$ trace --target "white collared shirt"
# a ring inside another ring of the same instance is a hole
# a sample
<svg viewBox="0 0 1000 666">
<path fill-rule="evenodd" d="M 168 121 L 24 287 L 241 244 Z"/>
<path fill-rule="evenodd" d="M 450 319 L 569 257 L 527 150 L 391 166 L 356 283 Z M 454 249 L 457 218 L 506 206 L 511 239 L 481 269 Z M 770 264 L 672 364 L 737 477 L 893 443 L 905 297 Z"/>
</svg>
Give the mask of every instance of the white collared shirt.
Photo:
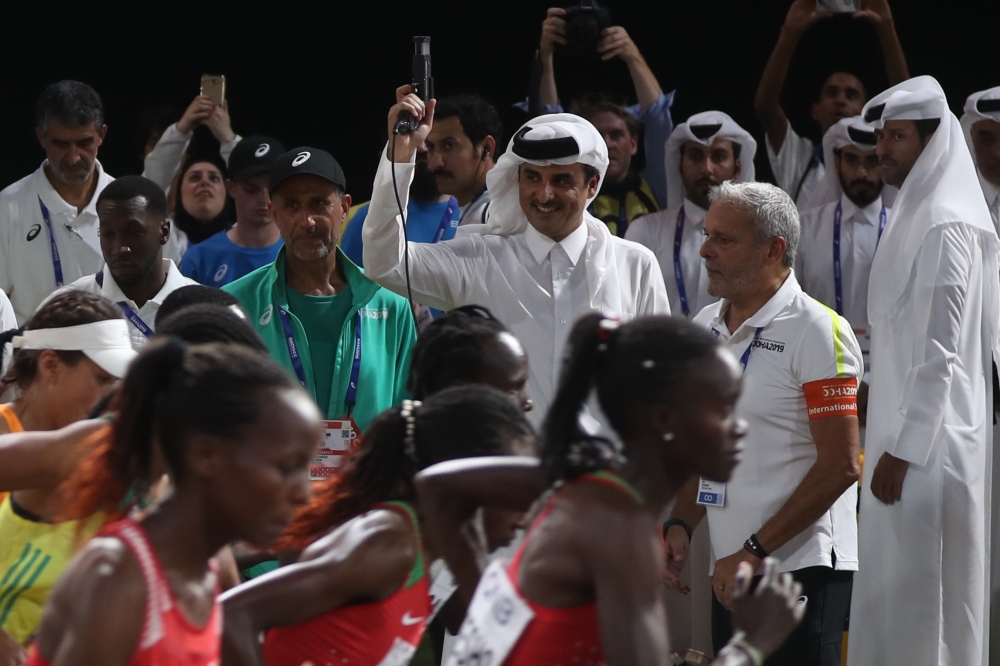
<svg viewBox="0 0 1000 666">
<path fill-rule="evenodd" d="M 653 251 L 658 261 L 663 276 L 669 299 L 672 313 L 679 316 L 684 315 L 674 265 L 674 244 L 678 218 L 681 206 L 643 216 L 632 222 L 626 231 L 625 238 L 643 245 Z M 688 317 L 693 318 L 705 307 L 719 300 L 707 293 L 708 279 L 705 263 L 700 254 L 704 239 L 704 222 L 707 212 L 686 198 L 682 202 L 684 212 L 684 222 L 680 255 L 680 262 L 689 309 Z"/>
<path fill-rule="evenodd" d="M 610 313 L 628 319 L 642 315 L 669 314 L 669 304 L 655 257 L 648 249 L 629 241 L 611 237 L 615 266 L 588 265 L 587 249 L 597 242 L 585 223 L 557 244 L 529 226 L 525 232 L 508 236 L 473 234 L 433 244 L 409 243 L 409 273 L 414 301 L 444 310 L 471 303 L 485 306 L 514 333 L 528 353 L 530 368 L 528 390 L 536 408 L 528 415 L 537 425 L 543 417 L 554 394 L 566 339 L 576 319 L 590 311 L 590 279 L 599 280 L 620 299 L 622 312 Z M 392 164 L 382 155 L 374 185 L 372 198 L 364 229 L 364 257 L 366 276 L 405 297 L 404 240 L 392 183 Z M 413 164 L 395 164 L 399 198 L 405 208 Z"/>
<path fill-rule="evenodd" d="M 762 308 L 730 334 L 723 318 L 729 306 L 725 299 L 703 309 L 693 321 L 710 328 L 738 359 L 753 345 L 743 376 L 743 388 L 736 410 L 749 423 L 743 456 L 726 488 L 725 507 L 706 507 L 714 561 L 740 551 L 745 540 L 763 526 L 778 512 L 818 458 L 809 424 L 812 405 L 806 406 L 805 385 L 824 380 L 858 378 L 862 371 L 861 350 L 846 320 L 803 293 L 792 271 L 781 287 Z M 771 554 L 779 559 L 781 571 L 793 571 L 812 566 L 832 566 L 831 553 L 836 553 L 836 570 L 857 570 L 857 485 L 853 485 L 811 526 Z M 756 329 L 762 329 L 755 342 Z"/>
<path fill-rule="evenodd" d="M 49 212 L 63 274 L 63 284 L 68 284 L 86 275 L 95 273 L 103 263 L 98 232 L 97 199 L 101 192 L 113 178 L 105 173 L 99 161 L 95 163 L 97 186 L 89 203 L 81 212 L 63 199 L 54 189 L 44 171 L 47 159 L 35 172 L 0 191 L 0 288 L 8 294 L 19 324 L 24 324 L 46 297 L 57 289 L 50 235 L 46 227 L 39 202 L 39 197 Z"/>
<path fill-rule="evenodd" d="M 82 290 L 93 294 L 100 295 L 116 304 L 125 304 L 137 314 L 150 331 L 154 331 L 157 312 L 168 295 L 179 288 L 199 283 L 182 275 L 172 260 L 162 259 L 167 273 L 165 283 L 158 293 L 140 308 L 124 294 L 105 265 L 102 270 L 103 274 L 103 286 L 99 285 L 95 274 L 83 277 L 55 292 L 51 297 L 72 289 Z M 149 340 L 130 320 L 130 334 L 133 348 L 138 352 Z"/>
<path fill-rule="evenodd" d="M 845 194 L 841 199 L 808 211 L 801 216 L 801 235 L 795 262 L 795 270 L 803 291 L 830 308 L 836 309 L 836 283 L 834 275 L 833 245 L 835 213 L 839 202 L 842 208 L 840 250 L 844 317 L 849 321 L 858 339 L 865 357 L 865 368 L 869 369 L 870 328 L 867 316 L 869 276 L 879 238 L 880 213 L 883 205 L 881 196 L 861 210 Z"/>
<path fill-rule="evenodd" d="M 797 206 L 802 207 L 825 176 L 825 165 L 816 159 L 816 146 L 812 141 L 797 134 L 789 123 L 786 131 L 786 135 L 780 150 L 776 153 L 771 146 L 770 139 L 764 139 L 771 168 L 778 186 L 793 198 Z"/>
</svg>

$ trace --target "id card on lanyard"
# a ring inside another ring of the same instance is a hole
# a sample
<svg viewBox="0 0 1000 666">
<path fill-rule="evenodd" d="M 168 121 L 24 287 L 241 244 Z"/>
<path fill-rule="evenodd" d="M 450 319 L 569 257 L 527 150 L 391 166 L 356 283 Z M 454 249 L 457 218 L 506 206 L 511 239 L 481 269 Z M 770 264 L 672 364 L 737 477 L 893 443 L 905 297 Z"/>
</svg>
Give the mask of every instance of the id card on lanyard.
<svg viewBox="0 0 1000 666">
<path fill-rule="evenodd" d="M 698 493 L 696 503 L 700 505 L 721 507 L 725 506 L 727 483 L 714 481 L 701 477 L 699 481 Z M 741 370 L 745 374 L 752 352 L 760 337 L 762 331 L 762 327 L 758 327 L 755 332 L 753 337 L 740 359 Z M 718 334 L 713 328 L 713 333 Z"/>
<path fill-rule="evenodd" d="M 458 205 L 457 199 L 452 195 L 446 207 L 445 212 L 441 220 L 432 242 L 436 243 L 442 240 L 449 226 L 451 225 L 452 217 Z"/>
<path fill-rule="evenodd" d="M 673 259 L 674 273 L 683 315 L 686 317 L 690 315 L 690 309 L 686 291 L 684 278 L 681 261 L 681 250 L 683 238 L 684 227 L 686 216 L 683 203 L 682 202 L 677 218 L 674 238 Z"/>
<path fill-rule="evenodd" d="M 362 338 L 361 314 L 359 310 L 355 315 L 355 342 L 350 377 L 345 399 L 346 411 L 346 418 L 324 422 L 324 437 L 323 442 L 310 468 L 310 480 L 319 481 L 331 476 L 342 464 L 346 456 L 360 445 L 360 431 L 352 416 L 353 409 L 356 403 L 361 364 Z M 297 378 L 302 386 L 311 393 L 295 339 L 290 315 L 284 307 L 279 305 L 277 308 L 292 366 Z"/>
<path fill-rule="evenodd" d="M 131 324 L 147 339 L 151 338 L 153 331 L 151 327 L 147 325 L 141 317 L 124 301 L 119 301 L 116 304 Z M 103 270 L 95 274 L 95 280 L 99 287 L 103 288 L 104 282 Z"/>
</svg>

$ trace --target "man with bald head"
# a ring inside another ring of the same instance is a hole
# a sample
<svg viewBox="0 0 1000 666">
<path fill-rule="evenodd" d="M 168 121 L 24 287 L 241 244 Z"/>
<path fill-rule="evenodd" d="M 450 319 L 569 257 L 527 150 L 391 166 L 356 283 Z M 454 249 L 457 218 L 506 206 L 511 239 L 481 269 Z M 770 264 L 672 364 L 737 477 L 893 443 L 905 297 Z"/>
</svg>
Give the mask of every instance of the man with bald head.
<svg viewBox="0 0 1000 666">
<path fill-rule="evenodd" d="M 531 364 L 528 388 L 537 408 L 527 416 L 540 422 L 555 391 L 559 365 L 571 326 L 584 313 L 595 311 L 629 318 L 649 314 L 668 314 L 670 310 L 660 270 L 652 253 L 644 247 L 612 235 L 605 224 L 586 211 L 600 187 L 609 163 L 607 145 L 593 124 L 574 114 L 541 115 L 522 126 L 485 180 L 492 199 L 485 224 L 463 225 L 454 239 L 434 244 L 406 243 L 399 207 L 405 208 L 416 149 L 433 128 L 435 100 L 424 103 L 405 86 L 397 90 L 397 104 L 390 109 L 388 119 L 389 144 L 383 154 L 373 188 L 372 200 L 363 233 L 366 275 L 402 295 L 411 289 L 414 301 L 444 310 L 471 303 L 486 306 L 513 331 L 526 349 Z M 420 123 L 412 135 L 395 133 L 400 111 L 409 111 Z"/>
<path fill-rule="evenodd" d="M 778 185 L 791 195 L 801 210 L 818 184 L 822 181 L 825 169 L 833 165 L 825 164 L 821 146 L 800 135 L 792 128 L 779 100 L 795 48 L 803 35 L 817 21 L 831 15 L 817 11 L 817 0 L 794 0 L 788 12 L 778 40 L 765 68 L 755 99 L 756 112 L 766 132 L 768 157 Z M 818 100 L 812 105 L 811 116 L 819 126 L 821 137 L 840 119 L 858 115 L 867 98 L 865 87 L 858 76 L 839 70 L 828 76 L 822 86 Z M 853 17 L 867 19 L 875 28 L 878 34 L 890 83 L 895 84 L 910 77 L 887 0 L 861 0 L 861 8 Z"/>
</svg>

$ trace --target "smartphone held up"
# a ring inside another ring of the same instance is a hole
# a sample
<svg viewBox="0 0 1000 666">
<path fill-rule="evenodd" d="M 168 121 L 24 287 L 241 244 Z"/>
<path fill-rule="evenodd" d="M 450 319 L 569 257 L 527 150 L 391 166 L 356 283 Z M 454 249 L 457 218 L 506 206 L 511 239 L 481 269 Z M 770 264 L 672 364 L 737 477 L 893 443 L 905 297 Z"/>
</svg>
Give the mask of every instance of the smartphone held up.
<svg viewBox="0 0 1000 666">
<path fill-rule="evenodd" d="M 817 11 L 823 13 L 823 12 L 838 13 L 853 13 L 860 10 L 859 0 L 817 0 Z"/>
<path fill-rule="evenodd" d="M 201 95 L 210 97 L 215 104 L 221 107 L 225 105 L 226 81 L 225 75 L 219 75 L 203 74 L 201 78 Z"/>
</svg>

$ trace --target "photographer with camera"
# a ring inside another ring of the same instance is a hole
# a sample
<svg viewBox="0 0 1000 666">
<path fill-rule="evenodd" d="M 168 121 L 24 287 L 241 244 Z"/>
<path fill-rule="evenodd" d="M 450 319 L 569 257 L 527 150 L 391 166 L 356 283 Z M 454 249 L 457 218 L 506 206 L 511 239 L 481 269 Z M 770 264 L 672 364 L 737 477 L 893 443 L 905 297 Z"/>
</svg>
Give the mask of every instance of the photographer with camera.
<svg viewBox="0 0 1000 666">
<path fill-rule="evenodd" d="M 557 44 L 580 50 L 594 47 L 604 62 L 618 57 L 627 64 L 639 104 L 626 107 L 614 103 L 602 96 L 590 96 L 572 103 L 569 111 L 590 121 L 602 135 L 608 147 L 609 167 L 600 192 L 588 211 L 606 223 L 613 234 L 623 238 L 629 223 L 639 216 L 654 212 L 666 205 L 666 175 L 662 156 L 663 148 L 673 129 L 671 110 L 674 92 L 665 93 L 634 42 L 622 26 L 611 26 L 608 11 L 592 0 L 584 0 L 579 5 L 568 8 L 550 8 L 542 25 L 542 34 L 537 55 L 541 70 L 538 98 L 546 113 L 559 113 L 563 110 L 559 100 L 554 71 L 554 55 Z M 640 173 L 633 166 L 640 134 L 643 130 L 647 165 Z"/>
</svg>

